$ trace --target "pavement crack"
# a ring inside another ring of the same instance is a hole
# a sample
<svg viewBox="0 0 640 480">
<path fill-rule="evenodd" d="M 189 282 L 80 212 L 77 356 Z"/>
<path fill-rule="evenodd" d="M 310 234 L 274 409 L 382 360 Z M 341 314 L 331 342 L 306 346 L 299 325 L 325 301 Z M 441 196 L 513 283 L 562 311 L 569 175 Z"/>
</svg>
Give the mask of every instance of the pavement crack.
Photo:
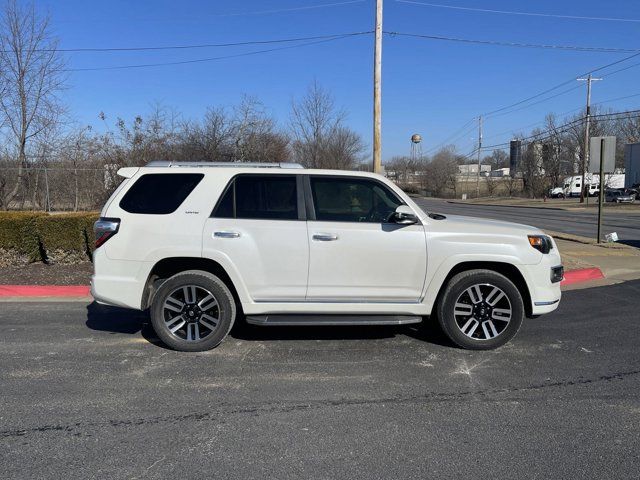
<svg viewBox="0 0 640 480">
<path fill-rule="evenodd" d="M 623 380 L 640 374 L 640 369 L 608 374 L 590 378 L 578 377 L 574 379 L 561 380 L 518 387 L 514 386 L 481 390 L 470 390 L 458 392 L 427 392 L 419 395 L 360 399 L 317 400 L 301 403 L 265 402 L 267 403 L 243 406 L 231 405 L 222 405 L 215 411 L 165 416 L 157 416 L 129 419 L 117 419 L 95 422 L 79 422 L 56 425 L 45 425 L 20 429 L 10 429 L 0 430 L 0 439 L 6 439 L 50 432 L 57 432 L 76 435 L 87 429 L 98 428 L 123 428 L 157 424 L 171 424 L 184 422 L 217 421 L 223 423 L 227 415 L 254 415 L 276 413 L 286 413 L 331 407 L 420 403 L 427 401 L 435 401 L 458 400 L 466 398 L 476 399 L 480 397 L 489 397 L 503 394 L 541 390 L 545 389 L 588 385 Z"/>
</svg>

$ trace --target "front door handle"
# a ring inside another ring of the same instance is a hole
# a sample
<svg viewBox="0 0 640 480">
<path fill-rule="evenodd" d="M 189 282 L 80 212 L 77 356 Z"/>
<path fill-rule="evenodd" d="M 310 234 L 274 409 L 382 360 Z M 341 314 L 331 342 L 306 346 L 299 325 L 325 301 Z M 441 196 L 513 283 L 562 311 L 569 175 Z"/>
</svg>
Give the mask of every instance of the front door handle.
<svg viewBox="0 0 640 480">
<path fill-rule="evenodd" d="M 320 241 L 334 241 L 338 239 L 338 236 L 334 234 L 330 234 L 318 233 L 319 234 L 314 234 L 312 237 L 313 240 Z"/>
<path fill-rule="evenodd" d="M 214 232 L 213 236 L 217 238 L 236 238 L 240 237 L 240 233 L 231 231 L 218 231 Z"/>
</svg>

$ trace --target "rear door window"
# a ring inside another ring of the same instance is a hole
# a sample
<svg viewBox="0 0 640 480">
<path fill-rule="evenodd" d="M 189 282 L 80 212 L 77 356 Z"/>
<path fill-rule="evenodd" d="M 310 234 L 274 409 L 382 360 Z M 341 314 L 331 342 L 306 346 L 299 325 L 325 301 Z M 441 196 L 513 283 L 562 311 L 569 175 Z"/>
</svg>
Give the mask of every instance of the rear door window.
<svg viewBox="0 0 640 480">
<path fill-rule="evenodd" d="M 156 215 L 173 213 L 185 200 L 202 179 L 205 174 L 197 173 L 161 173 L 159 174 L 147 174 L 140 176 L 126 193 L 119 204 L 122 209 L 130 213 L 139 214 L 152 214 Z"/>
<path fill-rule="evenodd" d="M 295 175 L 239 175 L 231 182 L 212 215 L 218 218 L 298 220 L 298 202 L 297 181 Z"/>
</svg>

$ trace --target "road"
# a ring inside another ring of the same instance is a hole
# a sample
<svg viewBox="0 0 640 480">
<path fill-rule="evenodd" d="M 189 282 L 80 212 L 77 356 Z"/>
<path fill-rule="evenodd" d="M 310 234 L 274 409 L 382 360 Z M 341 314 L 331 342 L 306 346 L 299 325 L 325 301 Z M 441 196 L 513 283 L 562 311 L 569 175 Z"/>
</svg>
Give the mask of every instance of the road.
<svg viewBox="0 0 640 480">
<path fill-rule="evenodd" d="M 597 209 L 579 211 L 550 208 L 519 207 L 513 206 L 495 206 L 453 203 L 438 199 L 416 198 L 415 201 L 426 211 L 430 212 L 491 218 L 532 225 L 540 228 L 589 237 L 595 238 L 597 231 Z M 640 247 L 640 213 L 616 213 L 607 208 L 604 214 L 603 229 L 604 233 L 616 232 L 622 242 L 635 246 Z"/>
<path fill-rule="evenodd" d="M 640 467 L 640 364 L 639 281 L 566 293 L 558 312 L 526 322 L 513 342 L 494 352 L 468 352 L 451 347 L 433 328 L 422 332 L 414 327 L 326 328 L 240 327 L 215 351 L 193 354 L 173 352 L 157 345 L 144 314 L 80 303 L 0 303 L 1 344 L 0 472 L 3 478 L 275 478 L 636 478 Z"/>
</svg>

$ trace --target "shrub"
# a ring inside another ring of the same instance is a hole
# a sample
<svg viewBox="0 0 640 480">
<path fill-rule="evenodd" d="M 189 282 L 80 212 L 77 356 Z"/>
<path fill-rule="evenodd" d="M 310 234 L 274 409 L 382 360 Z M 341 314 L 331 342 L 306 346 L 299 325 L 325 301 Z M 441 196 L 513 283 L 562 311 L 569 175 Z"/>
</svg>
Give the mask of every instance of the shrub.
<svg viewBox="0 0 640 480">
<path fill-rule="evenodd" d="M 71 213 L 50 215 L 40 212 L 0 212 L 0 249 L 12 250 L 28 256 L 30 261 L 70 261 L 75 262 L 89 259 L 93 248 L 93 224 L 98 218 L 98 213 Z"/>
<path fill-rule="evenodd" d="M 36 261 L 40 259 L 40 246 L 37 233 L 37 219 L 45 215 L 44 213 L 34 212 L 0 212 L 0 248 L 7 250 L 12 250 L 16 251 L 20 254 L 28 256 L 30 261 Z"/>
</svg>

